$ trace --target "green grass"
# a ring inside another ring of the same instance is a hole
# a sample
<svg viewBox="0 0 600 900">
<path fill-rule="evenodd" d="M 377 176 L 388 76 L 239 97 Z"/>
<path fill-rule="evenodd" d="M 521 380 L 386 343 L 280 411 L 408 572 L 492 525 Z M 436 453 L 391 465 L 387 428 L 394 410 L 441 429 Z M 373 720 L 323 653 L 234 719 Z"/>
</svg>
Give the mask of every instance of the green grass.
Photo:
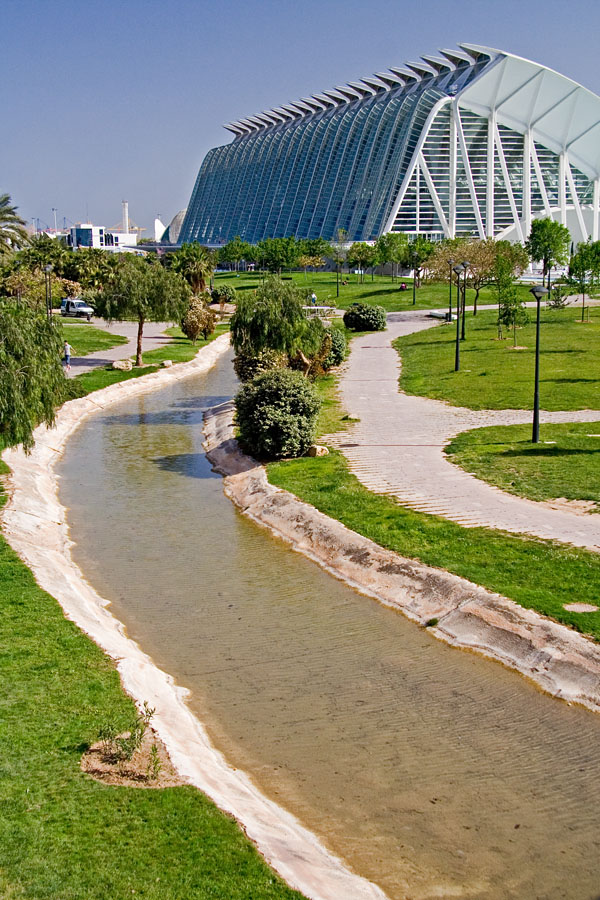
<svg viewBox="0 0 600 900">
<path fill-rule="evenodd" d="M 154 900 L 213 900 L 224 897 L 233 900 L 300 900 L 301 895 L 290 889 L 272 872 L 232 819 L 222 813 L 199 791 L 191 787 L 151 790 L 111 787 L 96 782 L 79 770 L 81 754 L 105 723 L 125 727 L 132 717 L 133 705 L 124 693 L 112 662 L 72 623 L 65 619 L 56 601 L 37 586 L 30 571 L 0 537 L 0 678 L 2 685 L 0 724 L 0 842 L 1 850 L 0 896 L 36 900 L 118 900 L 135 895 Z"/>
<path fill-rule="evenodd" d="M 72 345 L 74 357 L 79 357 L 114 347 L 128 342 L 128 338 L 108 332 L 90 325 L 75 323 L 63 323 L 62 328 L 64 338 Z"/>
<path fill-rule="evenodd" d="M 446 447 L 446 452 L 452 461 L 476 476 L 506 491 L 538 501 L 562 498 L 594 501 L 600 507 L 600 422 L 541 425 L 541 443 L 531 444 L 531 426 L 520 425 L 482 428 L 462 433 Z"/>
<path fill-rule="evenodd" d="M 327 457 L 298 459 L 269 464 L 268 477 L 272 483 L 291 492 L 326 514 L 377 543 L 402 555 L 459 575 L 510 598 L 526 608 L 530 608 L 600 639 L 600 612 L 579 614 L 567 612 L 562 605 L 575 599 L 597 605 L 600 598 L 600 555 L 578 549 L 481 528 L 467 529 L 442 518 L 409 510 L 392 498 L 370 493 L 349 471 L 344 457 L 334 450 Z M 324 419 L 327 432 L 332 432 L 335 421 L 343 422 L 343 411 L 333 398 Z M 320 389 L 333 394 L 335 389 L 331 378 Z"/>
<path fill-rule="evenodd" d="M 532 408 L 535 352 L 535 324 L 532 311 L 531 323 L 517 331 L 517 343 L 527 349 L 513 349 L 512 335 L 504 340 L 497 340 L 496 313 L 490 310 L 467 318 L 467 340 L 461 343 L 461 369 L 457 374 L 454 370 L 454 352 L 455 328 L 448 326 L 440 326 L 400 338 L 393 343 L 402 358 L 401 389 L 408 393 L 444 400 L 454 405 L 477 409 Z M 593 308 L 589 324 L 580 324 L 577 312 L 571 307 L 558 311 L 542 309 L 540 352 L 540 406 L 547 410 L 568 410 L 600 407 L 600 309 Z"/>
<path fill-rule="evenodd" d="M 349 283 L 345 286 L 340 283 L 340 297 L 336 298 L 336 273 L 327 272 L 307 273 L 306 278 L 303 272 L 283 273 L 284 278 L 291 278 L 299 286 L 306 289 L 308 295 L 314 288 L 319 305 L 336 305 L 341 309 L 346 309 L 352 302 L 363 302 L 380 305 L 388 312 L 412 309 L 412 279 L 402 277 L 392 283 L 390 276 L 376 276 L 372 281 L 370 274 L 366 276 L 363 284 L 357 283 L 357 276 L 344 274 Z M 416 291 L 416 309 L 446 309 L 448 305 L 448 285 L 443 283 L 425 284 Z M 233 273 L 215 275 L 215 281 L 222 281 L 241 291 L 255 289 L 262 279 L 261 273 L 242 273 L 237 274 Z M 491 288 L 485 288 L 480 291 L 479 301 L 480 305 L 498 302 L 495 293 Z M 531 300 L 528 285 L 520 285 L 518 289 L 523 300 Z M 472 302 L 476 292 L 467 290 L 467 304 Z M 399 286 L 404 281 L 409 289 L 401 293 Z M 456 298 L 453 290 L 453 307 Z"/>
<path fill-rule="evenodd" d="M 207 340 L 201 339 L 194 344 L 185 337 L 178 326 L 167 329 L 166 334 L 173 338 L 170 342 L 161 347 L 143 354 L 143 367 L 134 369 L 128 372 L 114 369 L 110 366 L 100 367 L 71 379 L 71 390 L 73 397 L 80 397 L 113 384 L 146 375 L 158 370 L 162 361 L 170 358 L 174 363 L 187 362 L 194 358 L 199 350 L 228 330 L 228 324 L 219 324 L 214 332 Z"/>
</svg>

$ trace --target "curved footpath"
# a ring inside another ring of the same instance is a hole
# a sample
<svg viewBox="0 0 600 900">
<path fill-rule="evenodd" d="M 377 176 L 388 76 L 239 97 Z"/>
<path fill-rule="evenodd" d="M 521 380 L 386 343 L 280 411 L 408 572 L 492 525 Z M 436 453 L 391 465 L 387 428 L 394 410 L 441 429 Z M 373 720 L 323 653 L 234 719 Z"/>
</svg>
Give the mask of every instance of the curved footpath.
<svg viewBox="0 0 600 900">
<path fill-rule="evenodd" d="M 445 517 L 466 527 L 480 526 L 539 537 L 600 551 L 600 515 L 586 515 L 550 508 L 546 505 L 511 495 L 476 478 L 448 461 L 442 449 L 460 432 L 484 426 L 530 423 L 532 412 L 525 410 L 473 410 L 451 406 L 444 402 L 399 392 L 400 357 L 391 344 L 396 338 L 435 326 L 437 322 L 422 311 L 390 313 L 386 332 L 371 333 L 353 340 L 351 353 L 340 382 L 342 401 L 349 414 L 360 419 L 350 431 L 327 438 L 329 442 L 340 449 L 349 461 L 350 469 L 369 490 L 394 496 L 403 504 L 417 510 Z M 583 410 L 566 412 L 540 412 L 541 423 L 600 421 L 600 411 Z"/>
<path fill-rule="evenodd" d="M 120 322 L 116 321 L 108 322 L 100 318 L 93 318 L 92 322 L 93 326 L 109 333 L 128 337 L 128 342 L 115 347 L 92 353 L 85 356 L 71 357 L 71 370 L 66 376 L 71 378 L 110 364 L 116 360 L 128 359 L 135 356 L 137 347 L 137 336 L 138 324 L 134 322 Z M 143 352 L 159 348 L 169 344 L 173 339 L 164 332 L 174 324 L 165 322 L 160 323 L 148 322 L 144 327 L 142 346 Z M 73 324 L 79 324 L 76 320 Z"/>
<path fill-rule="evenodd" d="M 57 481 L 53 469 L 70 435 L 90 413 L 106 408 L 121 399 L 163 387 L 173 381 L 206 372 L 229 347 L 228 333 L 202 348 L 194 361 L 110 386 L 87 397 L 71 401 L 59 409 L 55 429 L 37 428 L 34 448 L 28 457 L 19 449 L 6 450 L 2 457 L 11 468 L 9 501 L 2 514 L 4 537 L 33 572 L 39 585 L 58 600 L 66 616 L 97 643 L 116 663 L 125 690 L 141 705 L 145 701 L 157 709 L 152 723 L 165 745 L 178 772 L 239 821 L 269 863 L 293 887 L 313 900 L 385 900 L 385 894 L 375 885 L 351 872 L 288 812 L 264 796 L 244 773 L 231 767 L 211 743 L 203 727 L 185 704 L 187 692 L 178 686 L 125 633 L 123 626 L 109 611 L 107 602 L 88 584 L 71 557 L 66 512 L 57 499 Z"/>
</svg>

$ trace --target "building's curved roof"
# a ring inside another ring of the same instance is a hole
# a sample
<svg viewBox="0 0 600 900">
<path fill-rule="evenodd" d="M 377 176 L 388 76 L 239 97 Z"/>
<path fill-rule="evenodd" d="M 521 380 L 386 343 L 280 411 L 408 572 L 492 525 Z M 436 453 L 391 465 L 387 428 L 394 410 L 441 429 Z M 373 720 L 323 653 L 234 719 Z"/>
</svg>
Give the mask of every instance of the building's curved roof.
<svg viewBox="0 0 600 900">
<path fill-rule="evenodd" d="M 531 130 L 533 138 L 557 154 L 567 151 L 572 162 L 590 178 L 600 177 L 600 97 L 571 79 L 535 62 L 501 51 L 464 43 L 463 48 L 469 51 L 489 55 L 492 62 L 482 70 L 478 77 L 460 92 L 458 99 L 460 105 L 486 117 L 494 111 L 498 122 L 521 133 Z"/>
</svg>

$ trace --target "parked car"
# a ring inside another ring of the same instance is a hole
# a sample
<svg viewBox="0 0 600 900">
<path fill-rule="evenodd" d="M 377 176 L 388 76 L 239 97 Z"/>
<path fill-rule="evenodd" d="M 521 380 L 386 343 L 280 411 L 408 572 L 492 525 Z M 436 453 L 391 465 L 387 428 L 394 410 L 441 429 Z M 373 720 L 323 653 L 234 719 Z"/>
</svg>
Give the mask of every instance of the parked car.
<svg viewBox="0 0 600 900">
<path fill-rule="evenodd" d="M 61 315 L 67 317 L 85 317 L 89 322 L 94 312 L 93 308 L 88 305 L 85 301 L 75 298 L 66 298 L 61 301 Z"/>
</svg>

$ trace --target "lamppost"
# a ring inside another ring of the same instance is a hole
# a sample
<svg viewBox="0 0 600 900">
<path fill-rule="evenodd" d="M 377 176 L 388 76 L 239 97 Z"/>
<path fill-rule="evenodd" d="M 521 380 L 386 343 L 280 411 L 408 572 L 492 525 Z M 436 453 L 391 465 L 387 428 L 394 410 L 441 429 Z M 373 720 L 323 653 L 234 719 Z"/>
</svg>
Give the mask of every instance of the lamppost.
<svg viewBox="0 0 600 900">
<path fill-rule="evenodd" d="M 459 264 L 453 267 L 453 270 L 457 277 L 457 302 L 456 306 L 457 312 L 457 316 L 455 352 L 455 372 L 459 371 L 460 367 L 460 329 L 461 311 L 460 288 L 460 276 L 465 269 L 464 264 Z"/>
<path fill-rule="evenodd" d="M 455 261 L 453 259 L 449 259 L 448 262 L 450 270 L 449 279 L 449 304 L 448 321 L 451 322 L 452 320 L 452 269 Z"/>
<path fill-rule="evenodd" d="M 462 303 L 462 319 L 461 340 L 465 340 L 466 336 L 466 292 L 467 274 L 467 270 L 469 265 L 469 261 L 463 261 L 462 264 L 464 273 L 464 277 Z"/>
<path fill-rule="evenodd" d="M 46 301 L 46 309 L 47 313 L 48 321 L 52 321 L 52 308 L 51 291 L 50 276 L 53 266 L 50 264 L 44 267 L 45 279 Z"/>
<path fill-rule="evenodd" d="M 532 443 L 539 443 L 539 356 L 540 334 L 540 311 L 542 298 L 548 294 L 548 289 L 540 285 L 536 285 L 530 289 L 537 302 L 536 329 L 535 369 L 534 399 L 533 420 Z"/>
</svg>

